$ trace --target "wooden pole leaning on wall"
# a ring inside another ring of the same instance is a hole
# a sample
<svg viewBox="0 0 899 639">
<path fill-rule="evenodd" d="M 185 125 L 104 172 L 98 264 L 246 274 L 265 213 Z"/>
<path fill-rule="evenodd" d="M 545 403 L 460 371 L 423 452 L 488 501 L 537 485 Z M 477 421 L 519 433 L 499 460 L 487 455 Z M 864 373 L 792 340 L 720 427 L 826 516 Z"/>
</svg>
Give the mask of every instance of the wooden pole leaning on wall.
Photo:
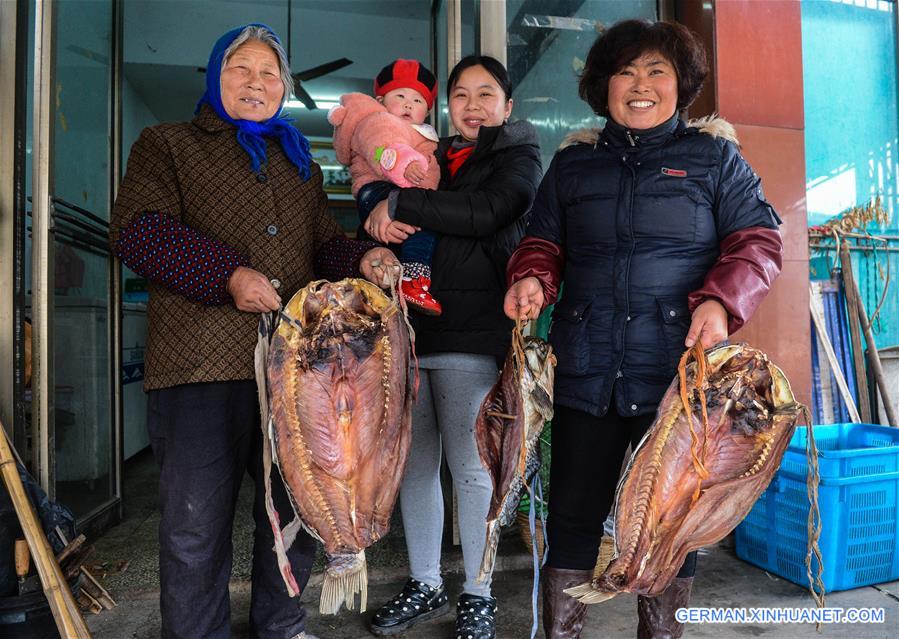
<svg viewBox="0 0 899 639">
<path fill-rule="evenodd" d="M 67 639 L 90 639 L 90 633 L 68 586 L 41 527 L 32 505 L 26 494 L 2 423 L 0 423 L 0 468 L 3 480 L 15 509 L 27 542 L 45 594 L 47 598 L 60 635 Z"/>
<path fill-rule="evenodd" d="M 848 249 L 846 253 L 847 259 L 843 264 L 842 273 L 847 289 L 851 289 L 856 301 L 858 316 L 867 344 L 867 355 L 869 364 L 877 385 L 880 392 L 889 425 L 893 427 L 899 426 L 896 414 L 896 408 L 892 400 L 892 394 L 887 384 L 869 320 L 861 300 L 859 289 L 855 280 L 851 262 L 848 258 Z M 843 259 L 841 250 L 841 260 Z"/>
<path fill-rule="evenodd" d="M 844 240 L 840 248 L 841 269 L 847 303 L 847 310 L 854 367 L 856 371 L 856 380 L 859 398 L 859 411 L 863 423 L 873 423 L 868 383 L 866 371 L 864 350 L 861 337 L 861 329 L 859 309 L 861 304 L 853 278 L 851 260 L 848 246 Z"/>
</svg>

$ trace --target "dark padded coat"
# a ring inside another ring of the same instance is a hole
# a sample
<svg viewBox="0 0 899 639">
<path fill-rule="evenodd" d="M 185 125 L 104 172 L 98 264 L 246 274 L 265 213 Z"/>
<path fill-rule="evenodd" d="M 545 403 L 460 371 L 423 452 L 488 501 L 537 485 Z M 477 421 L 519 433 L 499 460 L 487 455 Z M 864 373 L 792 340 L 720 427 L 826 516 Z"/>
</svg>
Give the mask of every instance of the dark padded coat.
<svg viewBox="0 0 899 639">
<path fill-rule="evenodd" d="M 437 151 L 442 177 L 438 190 L 403 189 L 398 192 L 394 219 L 439 233 L 432 262 L 432 294 L 442 304 L 443 312 L 439 317 L 414 317 L 417 353 L 457 352 L 494 355 L 501 364 L 510 344 L 511 323 L 502 311 L 507 261 L 524 233 L 526 215 L 532 205 L 542 172 L 536 131 L 528 122 L 519 121 L 497 127 L 482 127 L 475 150 L 452 177 L 446 165 L 446 152 L 453 138 L 442 138 Z"/>
<path fill-rule="evenodd" d="M 551 302 L 560 277 L 546 273 L 555 267 L 564 282 L 564 293 L 554 312 L 550 338 L 558 358 L 555 392 L 556 403 L 600 416 L 607 412 L 613 391 L 619 415 L 651 414 L 674 376 L 694 308 L 704 299 L 717 298 L 730 313 L 730 331 L 737 329 L 757 307 L 780 268 L 782 247 L 776 214 L 762 193 L 759 179 L 739 153 L 736 143 L 713 133 L 733 130 L 726 122 L 709 123 L 701 130 L 676 118 L 647 131 L 630 131 L 612 122 L 590 143 L 580 143 L 561 150 L 555 157 L 539 189 L 525 239 L 509 265 L 510 283 L 531 275 L 538 276 Z"/>
</svg>

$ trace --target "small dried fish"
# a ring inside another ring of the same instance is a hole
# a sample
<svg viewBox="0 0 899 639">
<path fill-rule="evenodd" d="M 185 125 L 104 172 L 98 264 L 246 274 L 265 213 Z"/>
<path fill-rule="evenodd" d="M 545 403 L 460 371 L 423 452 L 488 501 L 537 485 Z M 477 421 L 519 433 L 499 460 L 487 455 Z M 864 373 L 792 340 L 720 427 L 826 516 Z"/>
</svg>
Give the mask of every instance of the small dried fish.
<svg viewBox="0 0 899 639">
<path fill-rule="evenodd" d="M 549 344 L 541 339 L 522 336 L 519 325 L 513 331 L 513 343 L 508 354 L 499 379 L 482 403 L 475 427 L 475 435 L 482 464 L 491 476 L 494 490 L 487 518 L 487 539 L 478 578 L 481 582 L 491 574 L 494 566 L 501 527 L 507 525 L 515 518 L 519 501 L 528 483 L 540 465 L 539 437 L 546 422 L 552 418 L 554 370 L 556 359 Z"/>
</svg>

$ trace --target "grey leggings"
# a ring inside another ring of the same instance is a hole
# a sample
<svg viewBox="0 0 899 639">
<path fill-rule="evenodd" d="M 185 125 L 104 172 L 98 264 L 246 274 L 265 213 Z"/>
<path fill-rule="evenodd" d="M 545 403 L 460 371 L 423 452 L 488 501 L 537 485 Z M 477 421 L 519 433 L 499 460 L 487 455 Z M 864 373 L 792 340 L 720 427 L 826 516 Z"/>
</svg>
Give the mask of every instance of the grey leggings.
<svg viewBox="0 0 899 639">
<path fill-rule="evenodd" d="M 441 583 L 440 561 L 444 516 L 444 505 L 439 473 L 444 451 L 458 499 L 458 514 L 465 573 L 464 593 L 480 596 L 490 596 L 490 578 L 480 585 L 476 580 L 485 542 L 486 526 L 485 521 L 492 494 L 492 482 L 481 464 L 474 438 L 474 424 L 481 403 L 499 375 L 492 356 L 454 353 L 421 356 L 419 360 L 421 383 L 418 398 L 412 413 L 412 444 L 405 477 L 401 489 L 400 500 L 411 571 L 411 577 L 434 587 Z"/>
</svg>

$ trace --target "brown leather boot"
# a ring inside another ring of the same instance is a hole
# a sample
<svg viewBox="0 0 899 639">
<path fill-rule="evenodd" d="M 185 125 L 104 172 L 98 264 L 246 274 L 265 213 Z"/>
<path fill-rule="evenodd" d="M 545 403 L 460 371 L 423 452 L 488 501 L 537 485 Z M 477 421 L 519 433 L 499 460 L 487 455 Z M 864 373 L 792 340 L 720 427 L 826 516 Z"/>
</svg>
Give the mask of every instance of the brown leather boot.
<svg viewBox="0 0 899 639">
<path fill-rule="evenodd" d="M 679 639 L 683 634 L 685 625 L 675 620 L 676 609 L 688 607 L 693 583 L 693 577 L 674 578 L 666 590 L 656 597 L 638 596 L 638 617 L 639 621 L 637 635 L 638 639 Z"/>
<path fill-rule="evenodd" d="M 577 639 L 580 635 L 583 625 L 587 607 L 564 592 L 565 589 L 590 581 L 593 571 L 589 569 L 585 570 L 575 570 L 545 567 L 542 575 L 543 617 L 544 628 L 547 639 Z"/>
</svg>

